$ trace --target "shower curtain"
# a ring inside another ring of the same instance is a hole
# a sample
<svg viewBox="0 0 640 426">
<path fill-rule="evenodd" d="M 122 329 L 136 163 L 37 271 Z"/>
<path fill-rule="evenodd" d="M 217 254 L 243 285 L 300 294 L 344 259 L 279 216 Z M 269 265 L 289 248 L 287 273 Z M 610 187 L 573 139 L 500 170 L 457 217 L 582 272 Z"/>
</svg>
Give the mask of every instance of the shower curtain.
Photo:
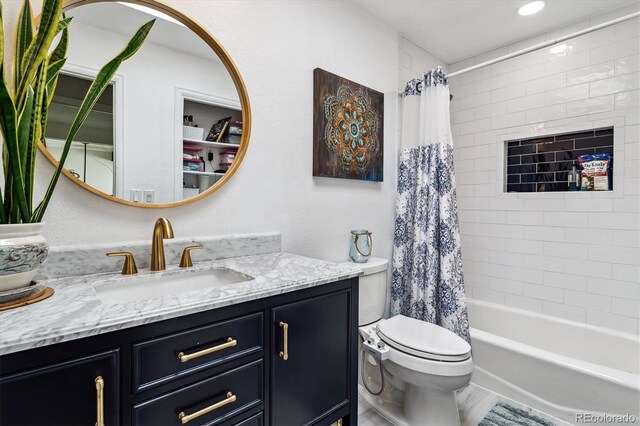
<svg viewBox="0 0 640 426">
<path fill-rule="evenodd" d="M 453 162 L 453 150 L 449 110 L 449 91 L 445 73 L 439 68 L 426 72 L 422 78 L 410 81 L 405 89 L 403 101 L 402 147 L 399 162 L 391 287 L 391 314 L 400 314 L 440 325 L 470 342 L 466 305 Z"/>
</svg>

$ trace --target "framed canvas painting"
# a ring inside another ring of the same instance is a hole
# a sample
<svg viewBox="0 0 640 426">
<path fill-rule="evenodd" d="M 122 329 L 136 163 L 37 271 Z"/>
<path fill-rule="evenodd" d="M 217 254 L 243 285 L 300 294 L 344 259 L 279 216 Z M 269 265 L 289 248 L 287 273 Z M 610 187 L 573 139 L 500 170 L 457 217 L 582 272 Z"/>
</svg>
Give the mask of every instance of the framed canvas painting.
<svg viewBox="0 0 640 426">
<path fill-rule="evenodd" d="M 313 176 L 363 180 L 382 182 L 383 178 L 383 128 L 384 94 L 316 67 L 314 71 L 314 107 Z"/>
</svg>

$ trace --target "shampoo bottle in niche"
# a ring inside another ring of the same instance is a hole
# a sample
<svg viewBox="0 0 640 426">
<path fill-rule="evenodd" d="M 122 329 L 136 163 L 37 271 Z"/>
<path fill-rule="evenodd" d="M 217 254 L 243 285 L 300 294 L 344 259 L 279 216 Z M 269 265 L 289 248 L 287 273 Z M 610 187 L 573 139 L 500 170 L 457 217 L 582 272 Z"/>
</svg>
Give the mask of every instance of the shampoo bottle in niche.
<svg viewBox="0 0 640 426">
<path fill-rule="evenodd" d="M 577 184 L 578 173 L 577 168 L 575 164 L 573 164 L 571 170 L 568 174 L 568 190 L 571 191 L 577 191 L 578 189 L 578 182 Z"/>
<path fill-rule="evenodd" d="M 371 255 L 372 249 L 372 243 L 371 232 L 367 230 L 351 230 L 351 239 L 349 256 L 352 261 L 356 263 L 364 263 L 368 261 Z"/>
</svg>

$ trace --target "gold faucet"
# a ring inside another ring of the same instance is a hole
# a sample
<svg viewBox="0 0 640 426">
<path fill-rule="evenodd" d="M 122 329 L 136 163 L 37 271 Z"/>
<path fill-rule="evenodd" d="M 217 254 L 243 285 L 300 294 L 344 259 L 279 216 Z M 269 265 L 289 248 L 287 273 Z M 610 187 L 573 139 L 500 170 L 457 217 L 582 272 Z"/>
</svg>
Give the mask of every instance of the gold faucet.
<svg viewBox="0 0 640 426">
<path fill-rule="evenodd" d="M 159 218 L 155 223 L 153 231 L 152 240 L 151 265 L 151 271 L 158 271 L 166 269 L 163 243 L 163 239 L 170 239 L 174 238 L 172 226 L 168 219 L 164 218 Z"/>
</svg>

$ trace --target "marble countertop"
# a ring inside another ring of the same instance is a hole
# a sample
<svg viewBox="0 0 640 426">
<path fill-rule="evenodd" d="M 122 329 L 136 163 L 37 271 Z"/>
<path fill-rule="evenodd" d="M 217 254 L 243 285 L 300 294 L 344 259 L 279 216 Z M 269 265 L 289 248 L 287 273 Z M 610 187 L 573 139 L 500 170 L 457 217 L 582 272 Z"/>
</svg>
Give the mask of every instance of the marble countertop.
<svg viewBox="0 0 640 426">
<path fill-rule="evenodd" d="M 53 279 L 40 281 L 56 291 L 49 299 L 21 308 L 0 312 L 0 355 L 72 340 L 168 319 L 325 284 L 361 275 L 362 271 L 355 266 L 333 263 L 286 253 L 272 253 L 223 259 L 198 263 L 193 268 L 186 270 L 173 266 L 162 272 L 152 272 L 143 269 L 135 276 L 123 276 L 119 274 L 107 273 Z M 152 274 L 157 275 L 186 274 L 220 267 L 225 267 L 250 276 L 252 280 L 238 283 L 213 286 L 204 290 L 196 290 L 173 295 L 116 304 L 103 302 L 96 293 L 94 285 L 107 285 L 142 279 Z"/>
</svg>

